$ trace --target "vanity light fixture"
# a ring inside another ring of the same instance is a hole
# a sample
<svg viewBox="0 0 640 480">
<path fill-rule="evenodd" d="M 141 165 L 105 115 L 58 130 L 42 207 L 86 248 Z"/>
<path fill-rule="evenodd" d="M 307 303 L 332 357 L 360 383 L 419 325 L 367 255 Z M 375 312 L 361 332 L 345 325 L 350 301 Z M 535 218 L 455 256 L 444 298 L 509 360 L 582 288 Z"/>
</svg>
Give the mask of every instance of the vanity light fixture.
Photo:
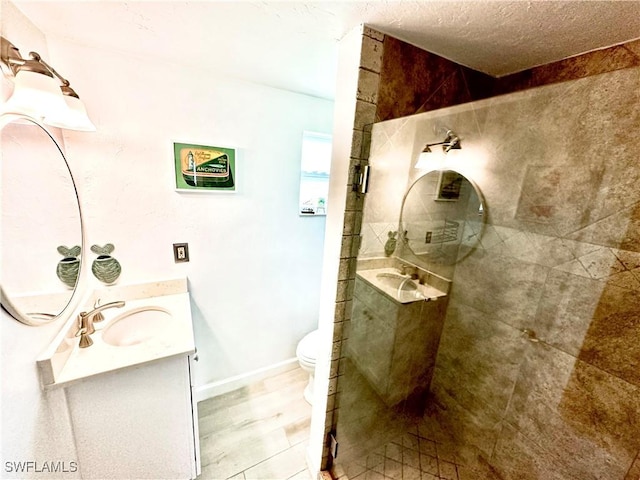
<svg viewBox="0 0 640 480">
<path fill-rule="evenodd" d="M 85 131 L 95 131 L 95 127 L 88 117 L 85 107 L 74 90 L 70 86 L 69 81 L 63 77 L 52 67 L 45 62 L 37 52 L 30 52 L 28 59 L 22 57 L 18 49 L 8 40 L 4 37 L 0 37 L 0 66 L 5 76 L 14 78 L 14 89 L 13 93 L 6 102 L 0 113 L 15 113 L 29 116 L 48 125 L 66 129 Z"/>
<path fill-rule="evenodd" d="M 430 168 L 427 163 L 428 159 L 427 153 L 433 153 L 430 147 L 437 146 L 442 146 L 443 151 L 445 154 L 452 150 L 457 150 L 461 149 L 461 141 L 458 135 L 451 130 L 447 130 L 445 139 L 441 142 L 430 143 L 426 144 L 419 156 L 418 160 L 416 163 L 415 168 L 420 169 Z"/>
</svg>

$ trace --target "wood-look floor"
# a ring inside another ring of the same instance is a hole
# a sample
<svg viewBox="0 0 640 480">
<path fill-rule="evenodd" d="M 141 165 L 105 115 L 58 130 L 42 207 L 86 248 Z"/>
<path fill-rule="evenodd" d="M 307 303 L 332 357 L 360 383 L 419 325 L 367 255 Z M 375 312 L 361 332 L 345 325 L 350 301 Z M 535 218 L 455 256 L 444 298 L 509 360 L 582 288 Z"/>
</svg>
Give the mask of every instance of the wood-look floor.
<svg viewBox="0 0 640 480">
<path fill-rule="evenodd" d="M 311 413 L 311 406 L 303 399 L 303 392 L 309 377 L 299 366 L 294 369 L 229 393 L 200 402 L 198 406 L 202 472 L 198 479 L 271 480 L 311 480 L 311 476 L 307 469 L 305 457 L 308 443 Z"/>
</svg>

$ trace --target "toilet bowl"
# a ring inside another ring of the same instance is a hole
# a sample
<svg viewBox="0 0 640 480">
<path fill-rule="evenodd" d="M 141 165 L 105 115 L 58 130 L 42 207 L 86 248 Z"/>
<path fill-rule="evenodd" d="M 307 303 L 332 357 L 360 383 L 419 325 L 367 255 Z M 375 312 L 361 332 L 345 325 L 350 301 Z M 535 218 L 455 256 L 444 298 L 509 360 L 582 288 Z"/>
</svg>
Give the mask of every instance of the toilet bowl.
<svg viewBox="0 0 640 480">
<path fill-rule="evenodd" d="M 304 391 L 304 399 L 310 404 L 312 405 L 314 376 L 318 349 L 319 331 L 315 330 L 306 335 L 298 344 L 296 351 L 296 355 L 301 368 L 305 371 L 309 373 L 309 380 Z"/>
</svg>

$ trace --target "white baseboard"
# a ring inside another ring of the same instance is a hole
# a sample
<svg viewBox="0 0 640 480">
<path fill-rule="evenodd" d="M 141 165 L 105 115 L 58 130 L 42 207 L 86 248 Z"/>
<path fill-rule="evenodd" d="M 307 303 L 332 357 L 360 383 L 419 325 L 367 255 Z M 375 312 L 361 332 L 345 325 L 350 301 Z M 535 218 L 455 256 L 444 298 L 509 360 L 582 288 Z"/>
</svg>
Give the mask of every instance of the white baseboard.
<svg viewBox="0 0 640 480">
<path fill-rule="evenodd" d="M 218 381 L 199 386 L 193 388 L 194 398 L 198 402 L 235 390 L 272 376 L 294 369 L 298 367 L 298 361 L 295 357 L 278 363 Z"/>
</svg>

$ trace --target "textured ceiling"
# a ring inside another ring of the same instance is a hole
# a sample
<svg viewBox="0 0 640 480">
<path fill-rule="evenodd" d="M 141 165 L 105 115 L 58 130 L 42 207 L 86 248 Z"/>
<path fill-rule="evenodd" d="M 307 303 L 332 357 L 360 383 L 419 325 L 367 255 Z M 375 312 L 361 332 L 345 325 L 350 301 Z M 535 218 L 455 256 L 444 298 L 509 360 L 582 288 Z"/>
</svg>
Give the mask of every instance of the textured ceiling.
<svg viewBox="0 0 640 480">
<path fill-rule="evenodd" d="M 48 35 L 95 47 L 145 56 L 167 62 L 199 66 L 251 81 L 325 98 L 333 98 L 335 87 L 335 67 L 338 40 L 348 31 L 362 23 L 469 67 L 496 76 L 500 76 L 593 50 L 640 38 L 640 1 L 422 1 L 406 0 L 366 2 L 360 1 L 315 2 L 229 1 L 56 1 L 10 0 L 37 26 Z"/>
</svg>

